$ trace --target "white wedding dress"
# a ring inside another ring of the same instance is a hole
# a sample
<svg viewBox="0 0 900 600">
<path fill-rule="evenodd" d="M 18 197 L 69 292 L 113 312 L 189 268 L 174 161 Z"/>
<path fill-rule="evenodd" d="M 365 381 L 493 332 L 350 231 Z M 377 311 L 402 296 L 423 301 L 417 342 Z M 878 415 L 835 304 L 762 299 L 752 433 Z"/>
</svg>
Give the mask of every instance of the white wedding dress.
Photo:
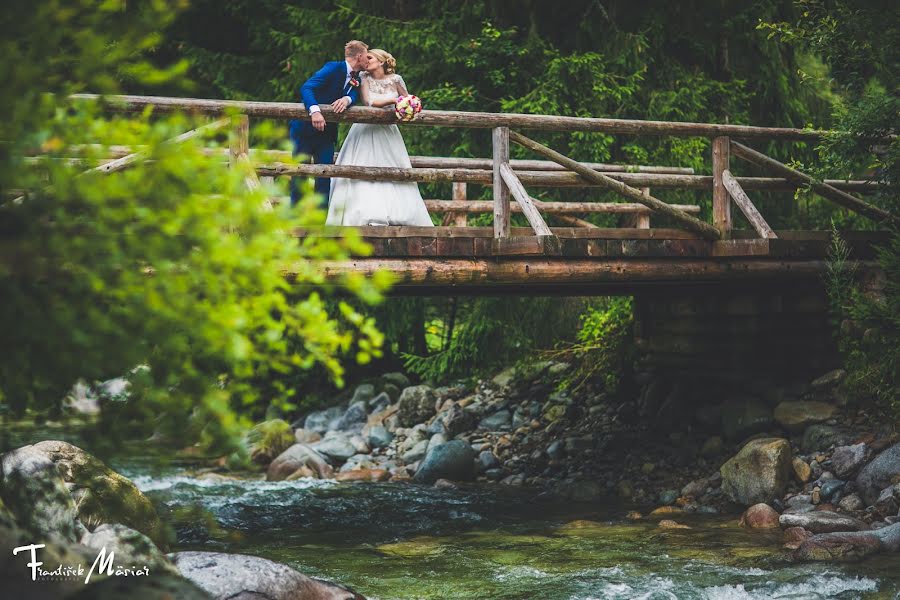
<svg viewBox="0 0 900 600">
<path fill-rule="evenodd" d="M 433 226 L 416 182 L 373 181 L 339 178 L 333 178 L 331 185 L 326 225 L 362 226 L 369 225 L 406 225 Z M 342 165 L 411 168 L 411 162 L 401 134 L 397 125 L 355 123 L 351 127 L 347 137 L 342 146 L 335 164 Z M 360 92 L 363 103 L 369 105 L 376 100 L 395 99 L 400 95 L 408 95 L 403 78 L 396 74 L 390 74 L 379 80 L 367 76 L 363 73 Z"/>
</svg>

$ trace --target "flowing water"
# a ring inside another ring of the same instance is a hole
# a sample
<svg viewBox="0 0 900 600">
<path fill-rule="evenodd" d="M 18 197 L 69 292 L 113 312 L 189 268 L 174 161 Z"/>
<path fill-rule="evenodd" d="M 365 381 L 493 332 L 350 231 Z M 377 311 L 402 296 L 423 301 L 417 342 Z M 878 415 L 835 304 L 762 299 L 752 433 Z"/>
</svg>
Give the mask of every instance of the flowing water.
<svg viewBox="0 0 900 600">
<path fill-rule="evenodd" d="M 653 520 L 629 521 L 623 518 L 627 508 L 610 504 L 577 505 L 559 502 L 532 491 L 497 486 L 444 491 L 410 484 L 338 484 L 326 481 L 265 482 L 258 479 L 232 480 L 213 477 L 194 477 L 173 464 L 160 470 L 144 457 L 113 461 L 112 465 L 133 480 L 156 504 L 163 518 L 173 525 L 178 539 L 174 549 L 248 553 L 286 563 L 306 574 L 346 583 L 371 599 L 587 600 L 592 599 L 825 599 L 900 599 L 900 556 L 880 555 L 857 565 L 790 564 L 780 552 L 780 534 L 742 531 L 735 517 L 676 517 L 692 529 L 661 531 Z"/>
</svg>

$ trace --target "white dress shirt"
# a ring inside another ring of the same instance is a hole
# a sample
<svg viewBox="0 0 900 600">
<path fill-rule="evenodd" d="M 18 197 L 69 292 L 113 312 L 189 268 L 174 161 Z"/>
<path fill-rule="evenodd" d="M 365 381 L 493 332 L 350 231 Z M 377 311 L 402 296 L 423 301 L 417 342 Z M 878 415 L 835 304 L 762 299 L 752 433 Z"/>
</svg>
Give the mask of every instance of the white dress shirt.
<svg viewBox="0 0 900 600">
<path fill-rule="evenodd" d="M 351 78 L 351 74 L 353 70 L 350 64 L 345 60 L 346 69 L 347 69 L 344 85 L 345 90 Z M 322 111 L 318 105 L 313 105 L 308 108 L 308 112 L 310 116 L 316 113 Z M 343 97 L 348 99 L 348 107 L 352 100 L 349 95 Z"/>
</svg>

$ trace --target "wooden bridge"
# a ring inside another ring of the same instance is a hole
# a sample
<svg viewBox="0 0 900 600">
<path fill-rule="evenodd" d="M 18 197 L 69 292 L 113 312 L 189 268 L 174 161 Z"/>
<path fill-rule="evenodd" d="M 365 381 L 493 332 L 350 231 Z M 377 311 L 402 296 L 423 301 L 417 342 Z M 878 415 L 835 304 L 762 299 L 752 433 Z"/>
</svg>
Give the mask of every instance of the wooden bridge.
<svg viewBox="0 0 900 600">
<path fill-rule="evenodd" d="M 827 231 L 773 231 L 749 197 L 759 190 L 792 192 L 802 186 L 841 206 L 884 225 L 896 225 L 899 218 L 857 197 L 877 188 L 871 181 L 818 181 L 751 148 L 750 144 L 772 140 L 815 142 L 826 132 L 785 128 L 534 115 L 425 111 L 405 128 L 430 126 L 492 129 L 493 157 L 489 158 L 412 157 L 412 169 L 304 164 L 277 161 L 286 153 L 248 148 L 248 118 L 281 119 L 308 118 L 303 104 L 229 101 L 180 98 L 120 96 L 103 98 L 109 110 L 133 112 L 152 106 L 156 112 L 185 111 L 221 118 L 205 128 L 235 127 L 230 149 L 210 148 L 209 153 L 226 153 L 232 164 L 247 169 L 246 184 L 253 189 L 260 187 L 260 178 L 290 176 L 335 177 L 385 181 L 452 182 L 452 199 L 425 200 L 430 212 L 444 215 L 441 227 L 361 227 L 359 232 L 372 247 L 372 255 L 324 265 L 328 275 L 386 269 L 398 275 L 397 293 L 628 293 L 650 286 L 741 283 L 754 286 L 797 284 L 821 278 L 830 237 Z M 711 138 L 712 176 L 695 174 L 692 169 L 665 166 L 619 165 L 577 162 L 521 134 L 522 130 Z M 615 192 L 624 202 L 542 202 L 528 195 L 528 187 L 592 187 Z M 700 206 L 667 204 L 651 193 L 658 189 L 688 189 L 712 194 L 712 223 L 699 219 Z M 875 266 L 873 244 L 886 239 L 886 232 L 845 232 L 860 273 Z M 326 120 L 368 123 L 397 123 L 391 110 L 358 106 L 338 115 L 323 107 Z M 110 147 L 109 161 L 95 168 L 108 172 L 120 170 L 142 158 L 139 148 Z M 581 218 L 594 212 L 627 215 L 630 227 L 600 228 Z M 770 177 L 735 177 L 730 170 L 732 156 L 764 169 Z M 468 200 L 467 184 L 492 186 L 492 200 Z M 468 214 L 492 213 L 493 227 L 468 227 Z M 511 160 L 510 141 L 529 150 L 538 160 Z M 752 230 L 733 229 L 732 205 L 745 216 Z M 523 213 L 530 227 L 511 227 L 510 216 L 513 212 Z M 342 228 L 315 230 L 316 235 L 339 236 Z M 669 227 L 651 227 L 651 220 L 663 217 Z M 548 227 L 546 214 L 566 227 Z M 294 232 L 299 237 L 311 234 L 310 229 Z M 178 138 L 195 136 L 199 129 Z"/>
</svg>

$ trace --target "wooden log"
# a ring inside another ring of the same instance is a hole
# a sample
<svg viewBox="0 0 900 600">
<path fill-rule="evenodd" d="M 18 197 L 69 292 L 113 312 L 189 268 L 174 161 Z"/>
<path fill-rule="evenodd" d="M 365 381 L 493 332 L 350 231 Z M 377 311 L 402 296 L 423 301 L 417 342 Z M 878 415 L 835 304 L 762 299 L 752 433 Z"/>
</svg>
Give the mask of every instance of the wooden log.
<svg viewBox="0 0 900 600">
<path fill-rule="evenodd" d="M 518 285 L 520 290 L 566 289 L 575 295 L 585 291 L 585 285 L 615 283 L 636 285 L 657 284 L 680 285 L 692 282 L 767 282 L 780 281 L 793 284 L 801 279 L 817 281 L 827 269 L 825 260 L 790 261 L 724 257 L 716 260 L 702 259 L 673 260 L 668 258 L 572 259 L 528 258 L 522 259 L 371 259 L 363 258 L 319 263 L 326 280 L 338 282 L 342 276 L 351 273 L 369 276 L 380 270 L 390 271 L 398 277 L 395 287 L 426 287 L 436 291 L 447 292 L 457 286 L 496 291 L 506 286 Z M 876 268 L 875 261 L 857 261 L 860 269 Z"/>
<path fill-rule="evenodd" d="M 673 208 L 667 204 L 651 196 L 644 196 L 640 190 L 631 187 L 604 174 L 582 167 L 579 163 L 516 132 L 510 132 L 510 139 L 521 145 L 574 171 L 586 179 L 605 186 L 629 198 L 647 206 L 673 219 L 687 228 L 708 239 L 719 239 L 720 235 L 719 231 L 710 225 Z"/>
<path fill-rule="evenodd" d="M 720 136 L 713 139 L 712 146 L 713 181 L 713 224 L 720 231 L 722 239 L 727 239 L 731 236 L 732 225 L 730 196 L 724 186 L 722 176 L 723 172 L 729 169 L 729 162 L 730 158 L 728 137 Z"/>
<path fill-rule="evenodd" d="M 762 216 L 728 169 L 722 171 L 722 183 L 724 188 L 741 210 L 761 238 L 777 238 L 777 236 Z"/>
<path fill-rule="evenodd" d="M 697 137 L 729 136 L 734 138 L 818 141 L 828 132 L 789 128 L 773 128 L 726 124 L 675 122 L 521 114 L 425 110 L 413 121 L 401 123 L 405 126 L 434 126 L 493 129 L 501 127 L 549 131 L 573 132 L 577 131 L 622 134 Z M 69 97 L 75 100 L 102 101 L 106 109 L 127 112 L 139 112 L 152 105 L 156 112 L 190 112 L 214 115 L 220 115 L 236 111 L 254 117 L 285 119 L 306 119 L 310 117 L 304 105 L 295 103 L 283 103 L 125 95 L 104 97 L 92 94 L 77 94 Z M 396 124 L 397 120 L 390 109 L 355 106 L 339 114 L 334 113 L 328 105 L 320 105 L 323 115 L 327 121 Z"/>
<path fill-rule="evenodd" d="M 452 199 L 456 202 L 466 202 L 467 198 L 467 184 L 464 182 L 454 182 L 452 185 Z M 467 226 L 467 212 L 456 212 L 448 214 L 451 218 L 451 224 L 456 226 L 463 227 Z"/>
<path fill-rule="evenodd" d="M 542 213 L 551 214 L 555 216 L 589 213 L 622 214 L 648 214 L 652 211 L 644 205 L 635 203 L 568 202 L 556 202 L 542 201 L 532 197 L 532 201 Z M 476 213 L 487 213 L 493 211 L 493 203 L 489 201 L 480 201 L 474 200 L 464 202 L 429 199 L 424 201 L 429 212 L 453 213 L 457 212 Z M 696 205 L 690 205 L 670 204 L 673 208 L 686 212 L 695 214 L 700 212 L 700 207 Z M 511 211 L 521 213 L 523 209 L 517 204 L 511 204 Z"/>
<path fill-rule="evenodd" d="M 500 166 L 509 160 L 509 130 L 505 127 L 495 127 L 493 131 L 492 139 L 493 145 L 493 167 L 492 176 L 494 211 L 494 238 L 504 238 L 509 236 L 510 222 L 510 191 L 500 173 Z"/>
<path fill-rule="evenodd" d="M 501 163 L 499 169 L 500 175 L 510 191 L 512 196 L 517 202 L 536 235 L 541 236 L 549 236 L 551 233 L 549 228 L 532 202 L 525 189 L 512 170 L 508 163 Z"/>
<path fill-rule="evenodd" d="M 143 151 L 139 151 L 125 156 L 116 160 L 111 161 L 89 170 L 88 172 L 94 172 L 111 173 L 121 171 L 129 166 L 146 158 L 147 154 Z M 230 119 L 220 119 L 184 133 L 168 140 L 163 143 L 177 144 L 226 126 L 230 123 Z"/>
<path fill-rule="evenodd" d="M 657 240 L 698 240 L 698 235 L 682 229 L 656 228 L 645 230 L 630 228 L 606 228 L 590 229 L 567 227 L 551 227 L 552 234 L 561 239 L 609 239 L 620 240 L 624 239 Z M 366 238 L 433 237 L 493 238 L 493 227 L 457 227 L 389 226 L 361 226 L 355 228 L 360 236 Z M 293 229 L 293 235 L 301 238 L 307 235 L 314 235 L 320 237 L 341 237 L 346 235 L 344 227 L 305 227 Z M 528 236 L 533 234 L 530 227 L 511 227 L 510 236 Z M 827 234 L 827 232 L 811 232 L 817 234 Z"/>
<path fill-rule="evenodd" d="M 802 185 L 809 185 L 811 189 L 821 196 L 877 222 L 884 222 L 888 224 L 900 225 L 900 218 L 883 209 L 869 204 L 828 184 L 819 182 L 813 178 L 738 142 L 732 142 L 731 151 L 737 156 L 759 166 L 773 170 L 787 179 Z"/>
</svg>

